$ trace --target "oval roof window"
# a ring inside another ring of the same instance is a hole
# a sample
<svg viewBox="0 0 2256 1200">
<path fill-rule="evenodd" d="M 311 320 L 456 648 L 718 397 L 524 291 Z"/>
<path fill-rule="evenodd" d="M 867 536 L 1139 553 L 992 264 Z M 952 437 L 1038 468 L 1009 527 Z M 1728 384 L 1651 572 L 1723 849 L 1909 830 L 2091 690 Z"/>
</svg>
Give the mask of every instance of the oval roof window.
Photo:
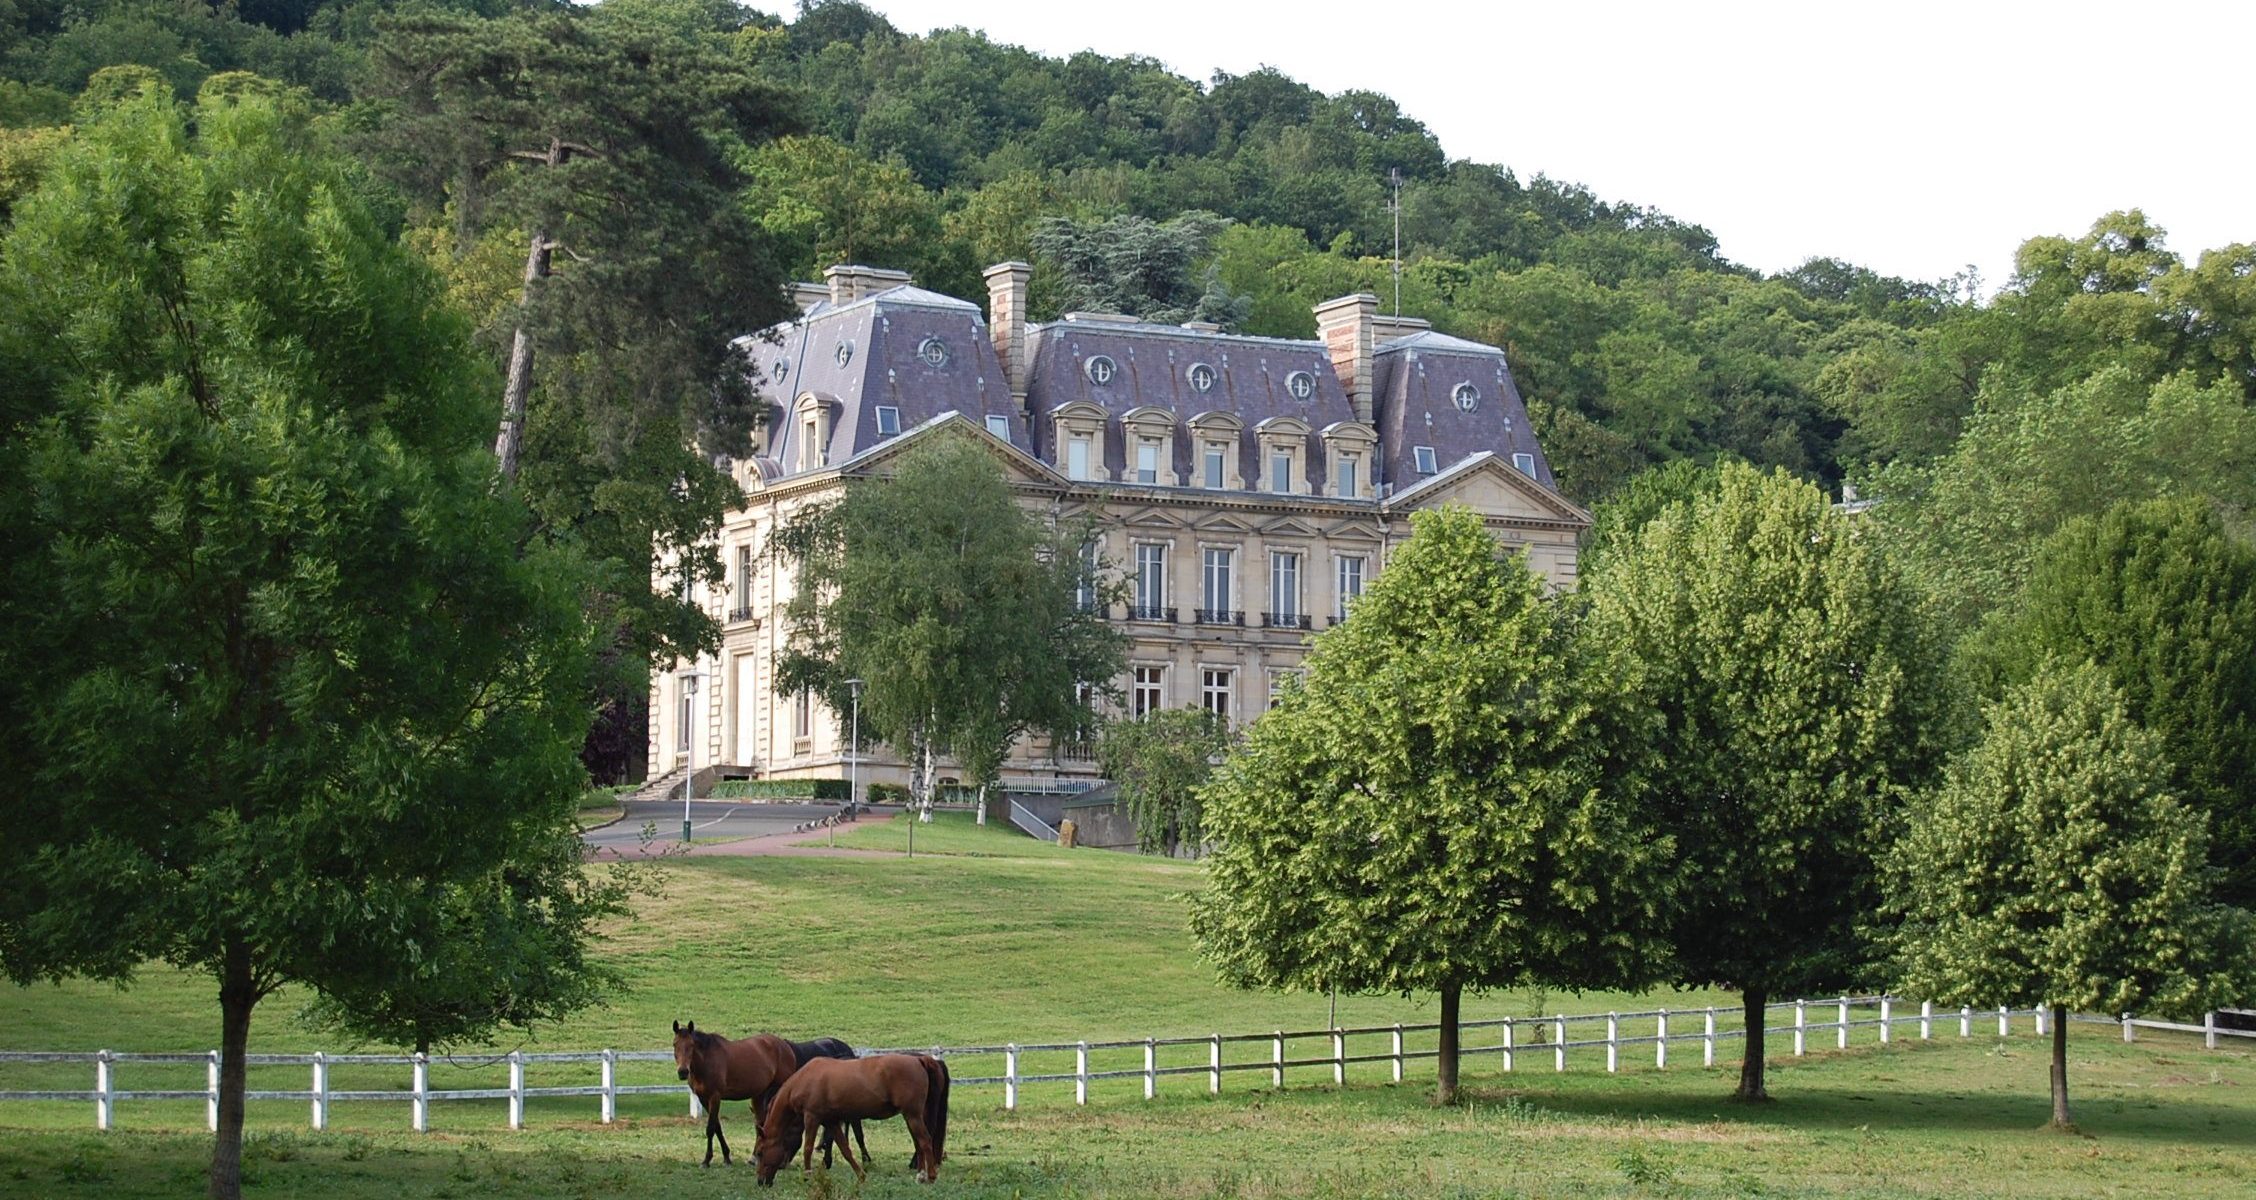
<svg viewBox="0 0 2256 1200">
<path fill-rule="evenodd" d="M 1458 384 L 1452 394 L 1455 405 L 1462 411 L 1470 413 L 1477 408 L 1480 398 L 1480 394 L 1477 388 L 1469 382 Z"/>
<path fill-rule="evenodd" d="M 1118 375 L 1118 367 L 1114 360 L 1104 354 L 1090 357 L 1085 364 L 1085 373 L 1091 382 L 1098 385 L 1109 385 Z"/>
<path fill-rule="evenodd" d="M 949 347 L 944 340 L 936 336 L 928 336 L 919 343 L 917 352 L 919 359 L 926 364 L 933 367 L 942 367 L 948 364 L 950 357 Z"/>
<path fill-rule="evenodd" d="M 1289 373 L 1286 379 L 1286 387 L 1288 392 L 1297 399 L 1306 400 L 1311 398 L 1315 389 L 1313 377 L 1308 371 L 1294 371 Z"/>
</svg>

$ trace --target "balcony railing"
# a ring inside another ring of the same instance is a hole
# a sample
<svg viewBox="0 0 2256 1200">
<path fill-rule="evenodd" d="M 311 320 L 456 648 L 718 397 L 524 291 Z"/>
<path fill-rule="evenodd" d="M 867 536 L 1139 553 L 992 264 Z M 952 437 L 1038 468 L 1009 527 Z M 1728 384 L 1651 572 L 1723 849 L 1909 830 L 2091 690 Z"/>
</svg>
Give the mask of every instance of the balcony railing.
<svg viewBox="0 0 2256 1200">
<path fill-rule="evenodd" d="M 727 617 L 727 623 L 732 624 L 744 623 L 753 619 L 753 609 L 749 607 L 739 607 L 730 610 Z"/>
<path fill-rule="evenodd" d="M 1308 630 L 1313 626 L 1310 614 L 1300 613 L 1270 613 L 1264 613 L 1265 626 L 1269 628 Z"/>
<path fill-rule="evenodd" d="M 1174 623 L 1177 618 L 1177 610 L 1172 607 L 1161 607 L 1131 604 L 1128 609 L 1129 620 L 1137 621 Z"/>
<path fill-rule="evenodd" d="M 1196 623 L 1204 625 L 1220 625 L 1243 626 L 1245 613 L 1240 610 L 1201 609 L 1194 610 Z"/>
</svg>

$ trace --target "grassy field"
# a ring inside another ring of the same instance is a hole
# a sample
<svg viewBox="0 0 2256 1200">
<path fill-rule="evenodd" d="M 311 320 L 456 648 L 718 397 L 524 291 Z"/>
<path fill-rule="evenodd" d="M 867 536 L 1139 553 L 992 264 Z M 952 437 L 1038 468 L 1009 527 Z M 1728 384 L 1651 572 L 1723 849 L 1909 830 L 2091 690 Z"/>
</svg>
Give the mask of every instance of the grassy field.
<svg viewBox="0 0 2256 1200">
<path fill-rule="evenodd" d="M 1729 1104 L 1731 1042 L 1702 1070 L 1697 1043 L 1673 1046 L 1667 1072 L 1653 1070 L 1650 1046 L 1625 1051 L 1621 1074 L 1605 1074 L 1602 1050 L 1573 1050 L 1568 1073 L 1553 1074 L 1549 1052 L 1521 1052 L 1516 1073 L 1503 1074 L 1492 1031 L 1471 1040 L 1468 1104 L 1436 1111 L 1423 1098 L 1431 1064 L 1412 1063 L 1410 1083 L 1391 1086 L 1386 1063 L 1357 1064 L 1340 1090 L 1326 1068 L 1299 1068 L 1274 1092 L 1266 1070 L 1230 1074 L 1218 1099 L 1200 1075 L 1164 1078 L 1155 1102 L 1132 1079 L 1095 1084 L 1088 1109 L 1073 1106 L 1070 1083 L 1027 1084 L 1016 1113 L 1002 1110 L 1000 1088 L 965 1087 L 958 1095 L 942 1192 L 970 1196 L 2245 1196 L 2256 1190 L 2256 1054 L 2159 1036 L 2125 1047 L 2107 1027 L 2076 1027 L 2071 1068 L 2085 1138 L 2045 1133 L 2045 1050 L 2023 1020 L 2002 1040 L 1990 1018 L 1966 1041 L 1939 1021 L 1939 1042 L 1877 1047 L 1868 1028 L 1840 1053 L 1826 1033 L 1798 1060 L 1783 1035 L 1772 1039 L 1775 1105 Z M 666 892 L 613 932 L 609 952 L 634 982 L 613 1004 L 543 1034 L 525 1049 L 659 1049 L 674 1018 L 733 1034 L 760 1028 L 894 1046 L 1187 1036 L 1323 1026 L 1326 998 L 1243 993 L 1218 986 L 1190 949 L 1178 896 L 1199 880 L 1195 865 L 1049 847 L 952 817 L 919 828 L 917 859 L 695 858 L 673 864 Z M 302 1101 L 252 1104 L 251 1194 L 276 1197 L 742 1195 L 750 1172 L 695 1169 L 702 1143 L 678 1096 L 626 1099 L 619 1126 L 596 1124 L 593 1098 L 535 1099 L 524 1131 L 508 1131 L 496 1100 L 439 1105 L 432 1135 L 407 1134 L 404 1103 L 339 1103 L 328 1134 L 307 1134 Z M 94 1134 L 90 1103 L 0 1104 L 0 1196 L 193 1194 L 208 1147 L 196 1102 L 120 1103 L 115 1133 Z M 217 1041 L 209 983 L 153 968 L 128 991 L 81 984 L 0 990 L 0 1048 L 203 1051 Z M 1508 996 L 1467 1000 L 1467 1018 L 1730 1004 L 1722 995 Z M 298 1025 L 288 994 L 261 1006 L 253 1051 L 353 1050 Z M 864 1195 L 909 1194 L 905 1135 L 895 1121 L 872 1130 L 881 1165 Z M 1341 997 L 1343 1025 L 1430 1020 L 1429 999 Z M 0 1064 L 0 1089 L 90 1087 L 88 1068 Z M 503 1068 L 475 1051 L 433 1067 L 433 1088 L 499 1086 Z M 200 1088 L 203 1068 L 123 1065 L 120 1088 Z M 337 1068 L 332 1088 L 404 1088 L 404 1068 Z M 841 843 L 893 849 L 906 839 L 899 822 L 842 834 Z M 252 1087 L 305 1088 L 304 1067 L 254 1067 Z M 529 1083 L 593 1083 L 592 1068 L 549 1067 Z M 1071 1070 L 1069 1053 L 1027 1057 L 1022 1072 Z M 1140 1066 L 1141 1049 L 1094 1056 L 1093 1069 Z M 622 1082 L 670 1081 L 670 1065 L 622 1070 Z M 1267 1061 L 1268 1045 L 1232 1044 L 1230 1062 Z M 1204 1046 L 1163 1055 L 1162 1066 L 1204 1064 Z M 963 1059 L 958 1075 L 999 1073 L 999 1059 Z M 815 1192 L 851 1192 L 844 1176 L 812 1182 Z M 752 1140 L 742 1116 L 730 1119 L 741 1152 Z M 1350 1053 L 1383 1050 L 1376 1035 Z"/>
</svg>

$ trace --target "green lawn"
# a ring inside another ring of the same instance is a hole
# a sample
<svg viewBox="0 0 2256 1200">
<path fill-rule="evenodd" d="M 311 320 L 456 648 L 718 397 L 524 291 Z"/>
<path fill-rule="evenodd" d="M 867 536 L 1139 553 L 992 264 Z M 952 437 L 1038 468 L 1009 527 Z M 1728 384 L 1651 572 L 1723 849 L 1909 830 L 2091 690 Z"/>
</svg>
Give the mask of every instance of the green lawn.
<svg viewBox="0 0 2256 1200">
<path fill-rule="evenodd" d="M 1925 1046 L 1908 1025 L 1885 1050 L 1862 1028 L 1845 1054 L 1825 1031 L 1797 1061 L 1784 1034 L 1771 1040 L 1777 1104 L 1750 1109 L 1728 1103 L 1735 1043 L 1702 1070 L 1697 1043 L 1673 1045 L 1669 1070 L 1654 1071 L 1650 1046 L 1625 1049 L 1621 1074 L 1607 1075 L 1601 1049 L 1574 1049 L 1567 1074 L 1552 1073 L 1549 1051 L 1522 1050 L 1515 1073 L 1503 1074 L 1493 1030 L 1469 1038 L 1470 1103 L 1444 1112 L 1423 1099 L 1431 1063 L 1411 1063 L 1409 1084 L 1392 1087 L 1386 1063 L 1356 1064 L 1343 1091 L 1324 1068 L 1293 1068 L 1285 1091 L 1270 1091 L 1266 1069 L 1229 1074 L 1222 1097 L 1208 1098 L 1203 1074 L 1162 1078 L 1155 1103 L 1130 1079 L 1095 1084 L 1089 1108 L 1075 1108 L 1070 1083 L 1026 1084 L 1018 1112 L 1003 1111 L 999 1087 L 959 1092 L 943 1192 L 979 1196 L 2245 1196 L 2256 1188 L 2256 1053 L 2156 1035 L 2126 1047 L 2109 1027 L 2076 1026 L 2071 1077 L 2088 1138 L 2045 1133 L 2045 1049 L 2021 1019 L 2002 1041 L 1991 1017 L 1962 1042 L 1954 1018 Z M 666 892 L 613 932 L 609 952 L 635 984 L 610 1006 L 548 1031 L 525 1049 L 659 1049 L 677 1017 L 729 1034 L 764 1028 L 892 1046 L 1185 1036 L 1322 1026 L 1326 998 L 1243 993 L 1217 986 L 1190 949 L 1178 896 L 1199 881 L 1196 865 L 1050 847 L 951 814 L 918 830 L 918 858 L 695 858 L 673 864 Z M 750 1173 L 695 1170 L 702 1143 L 679 1096 L 625 1099 L 620 1126 L 600 1126 L 592 1097 L 534 1100 L 527 1131 L 507 1131 L 499 1100 L 440 1104 L 431 1135 L 407 1134 L 404 1103 L 338 1103 L 329 1134 L 307 1134 L 303 1102 L 253 1103 L 252 1194 L 345 1200 L 381 1196 L 740 1195 Z M 199 1102 L 120 1103 L 115 1133 L 93 1134 L 91 1103 L 0 1104 L 0 1195 L 151 1195 L 195 1192 L 207 1147 Z M 209 982 L 153 968 L 126 992 L 88 984 L 0 990 L 0 1048 L 204 1050 L 217 1042 Z M 1731 1004 L 1723 995 L 1509 995 L 1467 1000 L 1467 1018 Z M 352 1050 L 298 1026 L 287 993 L 263 1004 L 253 1029 L 253 1051 Z M 909 1194 L 905 1135 L 895 1121 L 873 1130 L 881 1162 L 866 1195 Z M 1430 1020 L 1428 999 L 1341 997 L 1343 1025 Z M 0 1089 L 91 1087 L 90 1068 L 0 1064 Z M 434 1088 L 501 1086 L 506 1072 L 488 1058 L 467 1053 L 433 1068 Z M 203 1068 L 120 1064 L 119 1088 L 200 1088 Z M 404 1088 L 403 1068 L 335 1067 L 332 1088 Z M 892 849 L 905 830 L 899 822 L 848 831 L 840 842 Z M 252 1087 L 305 1088 L 304 1067 L 257 1067 Z M 535 1069 L 532 1085 L 594 1082 L 592 1066 Z M 1072 1054 L 1026 1055 L 1022 1072 L 1071 1071 Z M 670 1081 L 670 1063 L 622 1069 L 622 1083 Z M 1139 1049 L 1094 1055 L 1095 1070 L 1140 1066 Z M 1165 1052 L 1162 1066 L 1205 1064 L 1204 1045 Z M 1229 1062 L 1267 1061 L 1267 1043 L 1232 1044 Z M 957 1061 L 960 1076 L 1000 1072 L 997 1056 Z M 1350 1053 L 1382 1052 L 1386 1037 L 1351 1042 Z M 731 1115 L 739 1150 L 749 1150 L 747 1121 Z M 1570 1039 L 1601 1036 L 1597 1022 L 1570 1029 Z M 1313 1041 L 1293 1044 L 1293 1057 L 1325 1052 Z"/>
</svg>

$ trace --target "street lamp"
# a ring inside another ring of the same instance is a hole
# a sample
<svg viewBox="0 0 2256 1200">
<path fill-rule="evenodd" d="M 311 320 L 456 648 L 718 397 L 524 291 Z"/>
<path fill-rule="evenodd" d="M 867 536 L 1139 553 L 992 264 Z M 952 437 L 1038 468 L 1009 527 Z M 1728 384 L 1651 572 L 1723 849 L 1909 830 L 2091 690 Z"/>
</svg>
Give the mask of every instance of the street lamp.
<svg viewBox="0 0 2256 1200">
<path fill-rule="evenodd" d="M 852 678 L 845 681 L 850 690 L 852 711 L 850 743 L 848 749 L 849 773 L 849 797 L 845 811 L 854 812 L 858 801 L 858 753 L 859 747 L 858 720 L 859 698 L 865 682 L 859 678 Z M 835 844 L 835 822 L 833 822 L 830 843 Z"/>
<path fill-rule="evenodd" d="M 686 845 L 692 841 L 691 799 L 694 788 L 694 766 L 693 705 L 688 698 L 695 696 L 701 672 L 694 666 L 679 678 L 685 703 L 679 706 L 679 716 L 686 726 L 680 735 L 684 749 L 684 810 L 682 822 L 682 842 Z"/>
</svg>

